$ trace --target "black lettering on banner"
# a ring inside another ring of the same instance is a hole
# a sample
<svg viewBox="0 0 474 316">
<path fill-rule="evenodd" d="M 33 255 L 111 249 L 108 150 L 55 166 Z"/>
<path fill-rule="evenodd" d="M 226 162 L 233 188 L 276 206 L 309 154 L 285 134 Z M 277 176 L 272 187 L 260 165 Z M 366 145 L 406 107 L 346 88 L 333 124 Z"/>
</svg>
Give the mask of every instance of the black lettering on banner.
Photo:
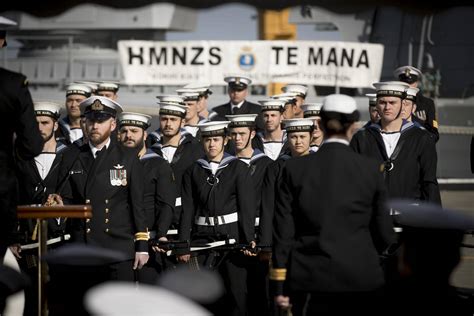
<svg viewBox="0 0 474 316">
<path fill-rule="evenodd" d="M 359 57 L 358 63 L 357 63 L 356 67 L 359 68 L 359 66 L 364 65 L 368 70 L 369 66 L 369 63 L 368 58 L 367 51 L 364 49 Z"/>
<path fill-rule="evenodd" d="M 163 57 L 163 64 L 166 65 L 167 63 L 167 54 L 166 47 L 163 47 L 159 48 L 159 55 L 157 55 L 155 47 L 151 47 L 149 51 L 149 55 L 150 65 L 153 65 L 154 61 L 155 61 L 157 65 L 160 65 Z"/>
<path fill-rule="evenodd" d="M 211 47 L 209 52 L 210 56 L 215 58 L 215 60 L 211 60 L 211 58 L 209 58 L 209 63 L 212 65 L 219 65 L 221 62 L 221 58 L 220 53 L 221 51 L 219 47 Z"/>
<path fill-rule="evenodd" d="M 298 48 L 296 47 L 288 47 L 287 49 L 288 53 L 287 58 L 287 64 L 290 65 L 297 65 L 297 61 L 294 60 L 293 57 L 297 57 L 297 56 L 296 52 Z M 295 53 L 292 52 L 295 51 Z"/>
<path fill-rule="evenodd" d="M 140 66 L 141 64 L 142 66 L 144 62 L 143 55 L 143 47 L 139 47 L 139 52 L 140 53 L 136 54 L 132 51 L 132 47 L 128 47 L 128 53 L 129 57 L 128 64 L 131 65 L 133 64 L 133 60 L 138 58 Z"/>
<path fill-rule="evenodd" d="M 322 65 L 323 63 L 323 51 L 322 47 L 319 47 L 317 53 L 315 57 L 314 47 L 310 47 L 309 50 L 308 61 L 308 65 L 311 65 L 312 63 L 316 65 L 319 63 L 319 65 Z"/>
<path fill-rule="evenodd" d="M 195 53 L 194 57 L 191 62 L 191 65 L 204 65 L 204 63 L 199 61 L 198 60 L 199 56 L 200 56 L 204 49 L 205 48 L 199 47 L 191 47 L 192 51 L 196 51 L 196 55 Z"/>
<path fill-rule="evenodd" d="M 186 65 L 186 47 L 182 47 L 182 53 L 181 55 L 178 49 L 179 48 L 173 47 L 172 50 L 172 64 L 175 65 L 176 65 L 176 60 L 179 59 L 182 65 Z"/>
<path fill-rule="evenodd" d="M 347 51 L 344 47 L 342 50 L 341 62 L 341 66 L 343 67 L 345 63 L 346 60 L 349 67 L 352 67 L 353 65 L 354 49 L 351 49 L 350 52 L 350 56 L 349 56 Z"/>
<path fill-rule="evenodd" d="M 278 65 L 279 63 L 279 53 L 282 49 L 283 51 L 283 47 L 277 47 L 273 46 L 270 48 L 276 52 L 275 64 Z"/>
<path fill-rule="evenodd" d="M 338 66 L 337 61 L 336 49 L 334 47 L 332 48 L 331 48 L 326 64 L 326 66 L 329 66 L 330 63 L 333 63 L 336 67 Z"/>
</svg>

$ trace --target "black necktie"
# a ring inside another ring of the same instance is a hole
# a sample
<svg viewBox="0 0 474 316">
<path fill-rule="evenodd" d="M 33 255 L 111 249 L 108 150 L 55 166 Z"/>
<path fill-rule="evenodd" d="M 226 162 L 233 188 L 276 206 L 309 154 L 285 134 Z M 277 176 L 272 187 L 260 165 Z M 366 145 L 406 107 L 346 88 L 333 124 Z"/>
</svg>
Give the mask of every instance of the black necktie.
<svg viewBox="0 0 474 316">
<path fill-rule="evenodd" d="M 103 148 L 99 150 L 97 150 L 95 154 L 95 158 L 98 158 L 104 151 L 105 153 L 106 147 L 107 146 L 103 146 Z"/>
<path fill-rule="evenodd" d="M 233 107 L 232 111 L 233 115 L 238 115 L 240 111 L 239 107 L 235 107 L 237 106 Z"/>
</svg>

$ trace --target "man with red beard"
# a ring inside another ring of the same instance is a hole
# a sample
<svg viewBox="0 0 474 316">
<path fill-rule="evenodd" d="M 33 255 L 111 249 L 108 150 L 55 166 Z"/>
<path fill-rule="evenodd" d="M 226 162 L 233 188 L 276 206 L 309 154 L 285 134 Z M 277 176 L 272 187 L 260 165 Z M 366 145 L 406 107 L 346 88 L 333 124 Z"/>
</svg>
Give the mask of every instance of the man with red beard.
<svg viewBox="0 0 474 316">
<path fill-rule="evenodd" d="M 64 156 L 61 166 L 57 194 L 50 197 L 60 204 L 92 204 L 94 216 L 84 221 L 74 219 L 70 220 L 72 240 L 79 242 L 83 242 L 122 252 L 126 255 L 127 260 L 110 265 L 110 279 L 129 281 L 134 281 L 134 270 L 141 269 L 148 260 L 148 242 L 149 236 L 145 213 L 143 207 L 144 187 L 143 176 L 144 172 L 135 150 L 121 146 L 115 141 L 111 141 L 111 135 L 116 127 L 115 117 L 122 112 L 122 107 L 116 102 L 101 96 L 93 96 L 81 102 L 81 107 L 85 116 L 87 133 L 89 141 L 75 150 L 68 151 Z"/>
</svg>

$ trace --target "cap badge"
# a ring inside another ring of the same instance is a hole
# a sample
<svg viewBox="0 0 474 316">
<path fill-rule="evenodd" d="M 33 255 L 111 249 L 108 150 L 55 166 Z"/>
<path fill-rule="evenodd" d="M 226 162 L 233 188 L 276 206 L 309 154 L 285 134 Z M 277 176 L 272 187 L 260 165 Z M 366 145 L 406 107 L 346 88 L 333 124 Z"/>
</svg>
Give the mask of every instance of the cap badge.
<svg viewBox="0 0 474 316">
<path fill-rule="evenodd" d="M 103 111 L 104 109 L 104 104 L 98 99 L 97 99 L 92 103 L 91 108 L 91 110 L 98 111 Z"/>
<path fill-rule="evenodd" d="M 117 169 L 121 169 L 125 166 L 118 164 L 113 167 Z"/>
<path fill-rule="evenodd" d="M 406 75 L 404 76 L 410 77 L 410 69 L 409 68 L 405 68 L 404 74 Z"/>
</svg>

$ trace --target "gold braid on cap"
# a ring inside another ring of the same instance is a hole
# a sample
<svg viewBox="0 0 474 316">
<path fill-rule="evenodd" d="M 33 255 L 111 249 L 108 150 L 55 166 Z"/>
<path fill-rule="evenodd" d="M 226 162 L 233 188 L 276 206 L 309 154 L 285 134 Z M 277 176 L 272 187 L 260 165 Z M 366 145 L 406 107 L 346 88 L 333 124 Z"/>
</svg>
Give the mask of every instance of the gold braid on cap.
<svg viewBox="0 0 474 316">
<path fill-rule="evenodd" d="M 135 234 L 135 241 L 148 241 L 150 239 L 149 232 L 139 232 Z"/>
<path fill-rule="evenodd" d="M 270 271 L 269 279 L 275 281 L 285 281 L 286 279 L 286 275 L 287 269 L 285 268 L 271 268 Z"/>
</svg>

